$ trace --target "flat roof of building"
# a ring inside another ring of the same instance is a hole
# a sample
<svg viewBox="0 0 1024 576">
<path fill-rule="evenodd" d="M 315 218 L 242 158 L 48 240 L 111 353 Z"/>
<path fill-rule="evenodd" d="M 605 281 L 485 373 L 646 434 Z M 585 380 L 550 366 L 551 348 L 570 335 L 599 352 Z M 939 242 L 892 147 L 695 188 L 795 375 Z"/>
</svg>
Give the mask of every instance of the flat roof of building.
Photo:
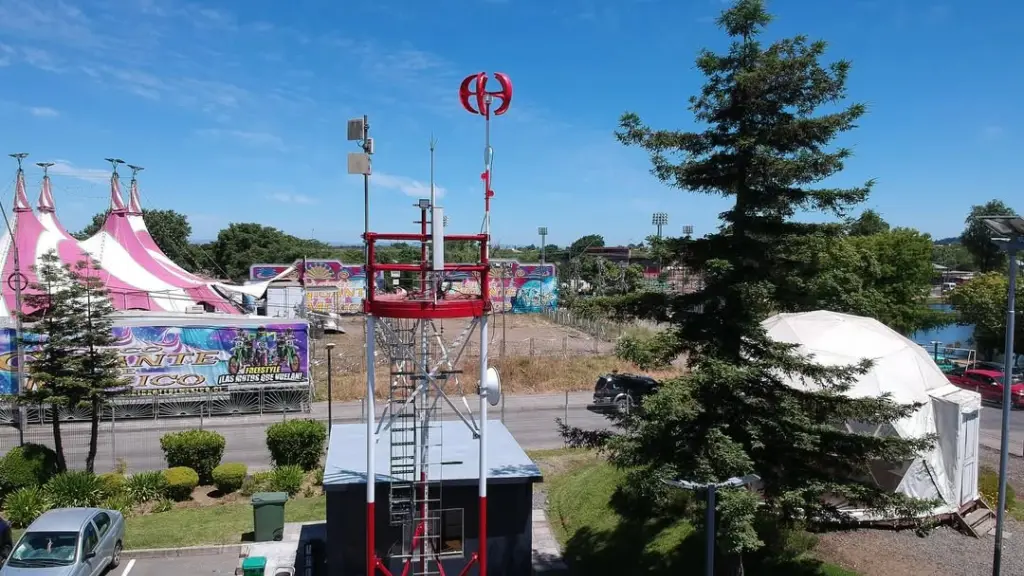
<svg viewBox="0 0 1024 576">
<path fill-rule="evenodd" d="M 445 420 L 430 429 L 440 437 L 429 439 L 429 479 L 447 484 L 474 484 L 479 478 L 479 445 L 468 426 L 462 420 Z M 334 424 L 331 430 L 329 447 L 325 467 L 323 485 L 327 488 L 366 483 L 366 432 L 364 424 Z M 505 426 L 499 420 L 489 420 L 487 426 L 487 458 L 489 482 L 529 481 L 534 482 L 543 480 L 540 469 L 526 454 Z M 396 480 L 390 476 L 390 433 L 382 427 L 376 445 L 375 462 L 376 482 L 391 482 Z"/>
</svg>

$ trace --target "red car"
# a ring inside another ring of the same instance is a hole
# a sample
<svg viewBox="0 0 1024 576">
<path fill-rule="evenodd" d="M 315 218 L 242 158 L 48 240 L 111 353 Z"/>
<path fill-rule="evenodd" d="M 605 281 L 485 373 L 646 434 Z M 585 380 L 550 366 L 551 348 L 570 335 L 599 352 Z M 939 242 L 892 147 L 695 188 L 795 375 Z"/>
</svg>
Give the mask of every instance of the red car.
<svg viewBox="0 0 1024 576">
<path fill-rule="evenodd" d="M 1004 379 L 1002 371 L 982 369 L 969 369 L 965 370 L 956 370 L 946 375 L 950 382 L 960 387 L 979 392 L 983 401 L 998 403 L 1002 402 L 1004 388 L 1003 383 Z M 1011 391 L 1012 407 L 1017 408 L 1024 408 L 1024 381 L 1019 377 L 1015 377 L 1011 382 Z"/>
</svg>

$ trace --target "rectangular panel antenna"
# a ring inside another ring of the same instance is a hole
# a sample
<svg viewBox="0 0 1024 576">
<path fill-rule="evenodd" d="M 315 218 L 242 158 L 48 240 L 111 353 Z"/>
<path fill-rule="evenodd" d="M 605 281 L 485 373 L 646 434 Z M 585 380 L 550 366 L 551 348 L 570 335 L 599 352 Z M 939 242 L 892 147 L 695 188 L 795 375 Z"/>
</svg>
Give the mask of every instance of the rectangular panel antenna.
<svg viewBox="0 0 1024 576">
<path fill-rule="evenodd" d="M 348 174 L 368 175 L 372 174 L 371 163 L 369 155 L 364 153 L 349 153 L 347 158 Z"/>
<path fill-rule="evenodd" d="M 358 119 L 349 120 L 347 124 L 347 141 L 354 141 L 363 140 L 365 133 L 365 126 L 362 118 L 356 118 Z"/>
</svg>

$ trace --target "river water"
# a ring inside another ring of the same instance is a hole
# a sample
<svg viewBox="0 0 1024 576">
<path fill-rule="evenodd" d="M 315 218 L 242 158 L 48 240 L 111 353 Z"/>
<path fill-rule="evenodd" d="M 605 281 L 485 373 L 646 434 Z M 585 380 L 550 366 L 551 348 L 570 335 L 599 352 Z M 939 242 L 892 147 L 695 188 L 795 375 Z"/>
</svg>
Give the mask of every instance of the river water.
<svg viewBox="0 0 1024 576">
<path fill-rule="evenodd" d="M 938 341 L 947 346 L 951 346 L 957 348 L 966 348 L 973 347 L 968 343 L 973 339 L 974 325 L 962 326 L 955 324 L 930 330 L 917 331 L 911 335 L 910 339 L 921 344 L 928 345 L 934 341 Z M 930 307 L 937 310 L 952 311 L 952 306 L 948 304 L 935 304 Z"/>
</svg>

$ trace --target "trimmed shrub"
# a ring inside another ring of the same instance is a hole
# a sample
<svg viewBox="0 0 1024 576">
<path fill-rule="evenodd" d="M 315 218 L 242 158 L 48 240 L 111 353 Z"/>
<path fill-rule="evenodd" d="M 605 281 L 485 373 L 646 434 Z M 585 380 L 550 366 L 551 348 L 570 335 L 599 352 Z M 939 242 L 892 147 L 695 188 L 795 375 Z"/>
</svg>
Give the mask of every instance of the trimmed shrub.
<svg viewBox="0 0 1024 576">
<path fill-rule="evenodd" d="M 248 473 L 247 466 L 242 463 L 225 463 L 218 466 L 213 470 L 212 475 L 214 484 L 219 491 L 226 494 L 237 491 L 242 485 Z"/>
<path fill-rule="evenodd" d="M 81 507 L 92 507 L 97 505 L 101 498 L 101 485 L 97 476 L 86 471 L 75 471 L 63 472 L 52 477 L 47 483 L 44 488 L 47 497 L 52 506 L 56 508 Z"/>
<path fill-rule="evenodd" d="M 179 432 L 174 432 L 163 435 L 159 441 L 169 468 L 186 467 L 195 471 L 204 485 L 212 482 L 212 472 L 220 463 L 226 444 L 225 439 L 221 434 L 206 430 L 187 430 Z"/>
<path fill-rule="evenodd" d="M 101 494 L 104 498 L 108 498 L 121 495 L 126 492 L 126 479 L 124 475 L 116 472 L 110 472 L 108 473 L 100 474 L 98 478 Z"/>
<path fill-rule="evenodd" d="M 102 508 L 119 511 L 126 518 L 131 516 L 134 511 L 135 503 L 127 493 L 122 492 L 105 498 L 101 504 Z"/>
<path fill-rule="evenodd" d="M 41 486 L 51 479 L 57 472 L 56 453 L 51 449 L 43 445 L 27 443 L 25 445 L 12 448 L 7 454 L 0 458 L 0 495 L 9 493 L 24 487 Z"/>
<path fill-rule="evenodd" d="M 327 437 L 326 425 L 319 421 L 308 419 L 302 419 L 275 423 L 268 427 L 266 442 L 272 460 L 275 466 L 298 465 L 305 471 L 313 470 L 318 464 L 323 453 Z"/>
<path fill-rule="evenodd" d="M 25 528 L 51 507 L 43 490 L 35 486 L 21 488 L 8 495 L 5 504 L 5 515 L 8 521 L 16 528 Z"/>
<path fill-rule="evenodd" d="M 270 490 L 270 482 L 273 471 L 259 471 L 245 478 L 239 491 L 242 496 L 251 496 L 255 493 Z"/>
<path fill-rule="evenodd" d="M 164 496 L 167 485 L 166 479 L 161 471 L 143 471 L 134 474 L 126 479 L 125 487 L 128 494 L 135 503 L 142 503 L 157 500 Z"/>
<path fill-rule="evenodd" d="M 163 471 L 163 475 L 166 482 L 166 487 L 165 491 L 168 497 L 174 500 L 181 501 L 190 499 L 193 491 L 199 484 L 199 476 L 197 472 L 189 467 L 174 467 Z"/>
<path fill-rule="evenodd" d="M 269 489 L 276 492 L 286 492 L 289 496 L 293 496 L 300 491 L 305 477 L 305 471 L 299 465 L 285 465 L 274 468 L 270 474 Z"/>
<path fill-rule="evenodd" d="M 153 513 L 160 513 L 169 511 L 174 508 L 174 501 L 166 498 L 162 498 L 156 502 L 152 510 Z"/>
</svg>

